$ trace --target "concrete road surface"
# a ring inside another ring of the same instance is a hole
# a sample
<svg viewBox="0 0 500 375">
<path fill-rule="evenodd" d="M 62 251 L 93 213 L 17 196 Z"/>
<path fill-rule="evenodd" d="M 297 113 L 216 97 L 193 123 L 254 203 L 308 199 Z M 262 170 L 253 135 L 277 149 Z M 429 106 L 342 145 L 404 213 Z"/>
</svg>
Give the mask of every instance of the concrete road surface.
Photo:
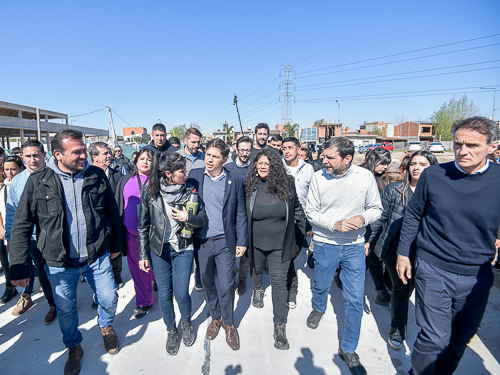
<svg viewBox="0 0 500 375">
<path fill-rule="evenodd" d="M 148 374 L 173 374 L 177 375 L 204 374 L 230 375 L 245 374 L 302 375 L 351 374 L 337 354 L 344 307 L 341 291 L 333 284 L 330 291 L 330 302 L 318 329 L 312 330 L 306 326 L 306 319 L 311 310 L 311 286 L 315 271 L 304 266 L 305 256 L 303 251 L 296 262 L 299 278 L 298 307 L 288 312 L 287 333 L 290 344 L 290 350 L 280 351 L 274 348 L 271 293 L 268 276 L 264 275 L 265 303 L 264 309 L 256 309 L 251 304 L 252 283 L 249 277 L 246 293 L 235 300 L 235 324 L 240 335 L 241 349 L 235 352 L 228 347 L 223 329 L 214 341 L 205 340 L 205 332 L 210 320 L 202 293 L 192 290 L 193 321 L 196 337 L 194 345 L 188 348 L 181 344 L 178 354 L 172 358 L 165 352 L 166 330 L 157 302 L 143 320 L 135 320 L 132 316 L 135 305 L 134 288 L 125 258 L 123 276 L 127 285 L 120 290 L 117 314 L 113 325 L 120 339 L 121 349 L 116 356 L 105 353 L 102 337 L 96 321 L 96 310 L 91 308 L 92 292 L 86 283 L 78 283 L 78 306 L 84 351 L 81 374 Z M 6 305 L 0 306 L 0 375 L 38 374 L 62 374 L 67 355 L 58 323 L 47 326 L 43 324 L 43 318 L 49 308 L 42 293 L 38 292 L 35 285 L 34 306 L 22 316 L 14 317 L 11 313 L 17 301 L 17 296 Z M 410 367 L 410 354 L 418 329 L 415 323 L 413 299 L 411 303 L 406 348 L 397 352 L 388 347 L 386 340 L 390 327 L 390 308 L 374 304 L 376 294 L 368 272 L 365 287 L 365 310 L 357 352 L 368 374 L 406 374 Z M 456 373 L 463 375 L 500 374 L 500 290 L 497 283 L 492 290 L 487 310 L 480 329 L 470 344 Z M 0 276 L 0 292 L 4 291 L 5 278 Z M 177 321 L 180 316 L 177 309 Z"/>
</svg>

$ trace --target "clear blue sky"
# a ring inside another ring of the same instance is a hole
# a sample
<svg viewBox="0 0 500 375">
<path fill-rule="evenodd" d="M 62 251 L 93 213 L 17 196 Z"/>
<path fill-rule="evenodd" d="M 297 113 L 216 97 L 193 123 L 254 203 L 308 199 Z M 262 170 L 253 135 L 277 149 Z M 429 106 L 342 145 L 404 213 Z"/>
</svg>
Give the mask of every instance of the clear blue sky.
<svg viewBox="0 0 500 375">
<path fill-rule="evenodd" d="M 292 121 L 306 127 L 321 118 L 337 120 L 339 100 L 341 121 L 354 129 L 364 122 L 381 121 L 391 122 L 404 115 L 410 120 L 426 119 L 453 95 L 460 96 L 466 93 L 478 106 L 482 115 L 491 116 L 493 107 L 493 90 L 479 90 L 480 86 L 500 86 L 500 34 L 500 10 L 500 1 L 483 0 L 357 1 L 255 1 L 5 1 L 1 3 L 0 33 L 3 45 L 0 61 L 0 100 L 76 115 L 110 107 L 131 125 L 150 127 L 160 119 L 169 129 L 176 125 L 196 122 L 204 133 L 220 129 L 224 120 L 239 128 L 235 110 L 232 105 L 233 93 L 237 93 L 244 127 L 254 126 L 259 122 L 267 122 L 272 128 L 281 121 L 283 103 L 279 101 L 282 64 L 292 64 L 296 73 Z M 74 125 L 110 128 L 107 110 L 71 119 Z M 115 115 L 115 125 L 119 134 L 126 123 Z"/>
</svg>

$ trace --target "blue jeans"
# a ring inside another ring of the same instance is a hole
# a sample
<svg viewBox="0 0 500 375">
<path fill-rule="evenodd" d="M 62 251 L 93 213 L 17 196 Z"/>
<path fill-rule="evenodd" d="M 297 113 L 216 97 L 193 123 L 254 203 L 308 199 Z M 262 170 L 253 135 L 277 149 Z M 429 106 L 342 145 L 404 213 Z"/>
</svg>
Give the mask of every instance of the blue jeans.
<svg viewBox="0 0 500 375">
<path fill-rule="evenodd" d="M 358 344 L 363 312 L 363 304 L 365 273 L 366 269 L 364 244 L 340 245 L 335 245 L 314 241 L 314 254 L 315 276 L 313 284 L 313 295 L 312 302 L 314 309 L 322 313 L 326 312 L 329 290 L 333 280 L 335 272 L 340 262 L 342 267 L 341 278 L 343 285 L 344 309 L 344 317 L 340 347 L 345 351 L 350 353 L 354 353 Z"/>
<path fill-rule="evenodd" d="M 63 335 L 63 342 L 68 349 L 82 343 L 82 334 L 78 329 L 79 321 L 76 303 L 78 281 L 82 273 L 87 282 L 94 292 L 94 298 L 96 303 L 98 303 L 98 325 L 101 327 L 106 327 L 112 324 L 115 315 L 118 299 L 117 288 L 114 278 L 109 254 L 105 254 L 89 266 L 86 262 L 81 268 L 75 268 L 53 267 L 45 266 L 46 273 L 51 284 L 57 311 L 60 328 Z"/>
<path fill-rule="evenodd" d="M 164 322 L 168 330 L 172 329 L 176 327 L 175 316 L 173 301 L 174 296 L 177 301 L 183 322 L 191 320 L 191 312 L 192 306 L 189 291 L 189 283 L 191 271 L 193 264 L 194 251 L 175 252 L 168 243 L 164 243 L 161 256 L 158 256 L 151 252 L 151 261 L 158 288 L 158 299 Z"/>
</svg>

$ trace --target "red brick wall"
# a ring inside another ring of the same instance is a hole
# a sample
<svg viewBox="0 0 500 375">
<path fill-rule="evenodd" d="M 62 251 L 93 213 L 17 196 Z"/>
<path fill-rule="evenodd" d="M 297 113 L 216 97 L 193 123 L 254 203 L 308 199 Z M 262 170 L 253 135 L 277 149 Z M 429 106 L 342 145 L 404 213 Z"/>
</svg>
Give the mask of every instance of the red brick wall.
<svg viewBox="0 0 500 375">
<path fill-rule="evenodd" d="M 406 122 L 395 126 L 394 132 L 394 136 L 398 137 L 417 136 L 419 135 L 419 123 L 413 122 Z"/>
<path fill-rule="evenodd" d="M 124 136 L 128 136 L 132 135 L 132 131 L 134 135 L 141 134 L 147 134 L 147 129 L 143 127 L 124 127 L 123 130 Z"/>
</svg>

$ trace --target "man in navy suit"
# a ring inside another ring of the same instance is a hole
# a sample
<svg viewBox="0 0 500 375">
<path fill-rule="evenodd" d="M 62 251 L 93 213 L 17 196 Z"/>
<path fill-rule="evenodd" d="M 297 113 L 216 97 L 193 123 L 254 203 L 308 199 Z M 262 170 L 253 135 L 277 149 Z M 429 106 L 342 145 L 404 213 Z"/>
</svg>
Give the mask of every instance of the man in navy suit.
<svg viewBox="0 0 500 375">
<path fill-rule="evenodd" d="M 192 169 L 189 174 L 187 182 L 193 185 L 198 191 L 205 204 L 206 212 L 209 219 L 208 225 L 198 230 L 196 234 L 195 250 L 197 250 L 202 284 L 208 307 L 212 320 L 208 327 L 206 337 L 212 341 L 217 335 L 221 326 L 225 329 L 227 344 L 234 350 L 239 350 L 239 342 L 238 335 L 234 327 L 234 301 L 236 285 L 234 270 L 235 264 L 235 257 L 241 257 L 246 250 L 248 243 L 248 233 L 243 178 L 238 174 L 225 170 L 223 166 L 228 159 L 229 147 L 226 143 L 219 139 L 214 139 L 208 143 L 205 158 L 205 168 Z M 216 266 L 219 280 L 219 296 L 215 283 L 214 266 Z"/>
</svg>

